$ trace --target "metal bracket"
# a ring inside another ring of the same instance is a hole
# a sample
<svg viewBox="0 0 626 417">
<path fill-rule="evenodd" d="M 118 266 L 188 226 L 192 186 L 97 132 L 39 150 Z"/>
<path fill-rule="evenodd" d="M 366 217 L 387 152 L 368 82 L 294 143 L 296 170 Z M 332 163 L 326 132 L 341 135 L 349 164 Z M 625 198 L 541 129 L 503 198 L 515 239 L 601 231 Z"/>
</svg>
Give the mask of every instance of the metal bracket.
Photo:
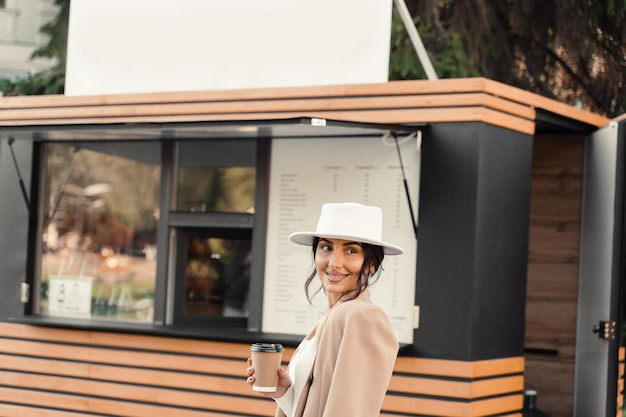
<svg viewBox="0 0 626 417">
<path fill-rule="evenodd" d="M 30 295 L 30 285 L 27 283 L 21 283 L 20 292 L 20 299 L 21 303 L 26 304 L 28 303 Z"/>
<path fill-rule="evenodd" d="M 393 0 L 394 3 L 416 52 L 419 60 L 427 76 L 428 80 L 439 80 L 424 45 L 416 28 L 412 18 L 404 0 Z"/>
<path fill-rule="evenodd" d="M 616 322 L 598 321 L 600 322 L 592 327 L 592 332 L 597 335 L 600 339 L 607 340 L 611 340 L 615 339 L 616 335 Z"/>
</svg>

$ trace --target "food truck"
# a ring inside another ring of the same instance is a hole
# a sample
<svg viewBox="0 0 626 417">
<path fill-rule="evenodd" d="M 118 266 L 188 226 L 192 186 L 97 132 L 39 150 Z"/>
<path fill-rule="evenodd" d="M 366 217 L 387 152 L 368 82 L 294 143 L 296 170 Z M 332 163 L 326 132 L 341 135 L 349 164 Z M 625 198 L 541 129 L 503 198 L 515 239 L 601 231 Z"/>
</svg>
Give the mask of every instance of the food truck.
<svg viewBox="0 0 626 417">
<path fill-rule="evenodd" d="M 622 276 L 624 153 L 624 119 L 613 120 L 485 78 L 452 79 L 136 92 L 105 92 L 51 96 L 0 98 L 0 357 L 0 414 L 8 416 L 273 416 L 275 402 L 254 394 L 245 382 L 245 364 L 251 342 L 272 342 L 286 345 L 285 365 L 303 335 L 317 320 L 325 307 L 305 300 L 303 285 L 312 263 L 310 252 L 287 242 L 288 233 L 313 227 L 322 203 L 353 201 L 382 207 L 385 238 L 405 248 L 404 256 L 385 260 L 383 276 L 372 289 L 373 301 L 385 308 L 401 346 L 381 416 L 522 416 L 526 390 L 538 391 L 537 405 L 554 417 L 615 415 L 621 410 L 623 389 Z"/>
</svg>

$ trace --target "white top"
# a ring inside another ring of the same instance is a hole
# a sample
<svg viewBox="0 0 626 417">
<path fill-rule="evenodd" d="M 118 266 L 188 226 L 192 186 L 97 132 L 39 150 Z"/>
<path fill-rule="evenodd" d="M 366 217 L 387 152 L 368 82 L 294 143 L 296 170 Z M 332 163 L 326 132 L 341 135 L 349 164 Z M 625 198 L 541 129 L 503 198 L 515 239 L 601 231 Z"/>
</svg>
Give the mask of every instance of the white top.
<svg viewBox="0 0 626 417">
<path fill-rule="evenodd" d="M 310 339 L 306 339 L 302 340 L 291 359 L 288 368 L 288 375 L 291 380 L 291 385 L 283 396 L 279 398 L 275 398 L 276 403 L 283 411 L 287 417 L 293 417 L 300 395 L 310 375 L 311 371 L 316 355 L 316 349 L 315 336 Z"/>
</svg>

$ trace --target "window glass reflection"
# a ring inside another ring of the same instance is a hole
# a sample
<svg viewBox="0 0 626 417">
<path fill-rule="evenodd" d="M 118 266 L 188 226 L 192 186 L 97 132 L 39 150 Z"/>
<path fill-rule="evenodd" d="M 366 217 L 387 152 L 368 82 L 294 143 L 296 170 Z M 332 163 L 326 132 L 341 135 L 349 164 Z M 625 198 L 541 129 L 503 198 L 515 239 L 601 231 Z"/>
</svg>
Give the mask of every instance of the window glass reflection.
<svg viewBox="0 0 626 417">
<path fill-rule="evenodd" d="M 142 321 L 153 321 L 154 292 L 156 277 L 156 233 L 157 229 L 160 175 L 160 145 L 156 143 L 89 143 L 78 146 L 56 143 L 47 145 L 43 191 L 43 221 L 38 299 L 38 313 L 55 316 Z"/>
<path fill-rule="evenodd" d="M 250 276 L 251 254 L 251 240 L 244 240 L 198 237 L 189 237 L 187 243 L 187 261 L 185 271 L 185 301 L 184 314 L 194 316 L 248 317 L 248 293 Z"/>
<path fill-rule="evenodd" d="M 255 164 L 256 152 L 256 142 L 249 140 L 211 140 L 209 141 L 188 141 L 179 143 L 179 152 L 176 187 L 175 211 L 203 212 L 253 212 L 255 194 L 256 172 Z"/>
</svg>

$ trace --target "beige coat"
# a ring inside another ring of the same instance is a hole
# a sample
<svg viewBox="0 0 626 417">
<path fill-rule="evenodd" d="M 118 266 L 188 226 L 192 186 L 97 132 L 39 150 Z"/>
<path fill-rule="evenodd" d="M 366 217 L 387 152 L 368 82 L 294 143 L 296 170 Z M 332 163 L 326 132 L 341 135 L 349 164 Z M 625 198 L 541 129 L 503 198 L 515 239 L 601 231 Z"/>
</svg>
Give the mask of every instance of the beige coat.
<svg viewBox="0 0 626 417">
<path fill-rule="evenodd" d="M 316 335 L 317 353 L 312 373 L 313 379 L 309 389 L 305 388 L 300 398 L 293 400 L 298 402 L 298 407 L 294 417 L 378 417 L 392 374 L 399 347 L 388 318 L 381 308 L 371 303 L 367 290 L 356 299 L 338 303 L 322 318 L 317 326 L 306 338 Z M 275 417 L 284 417 L 282 410 L 278 408 Z"/>
</svg>

